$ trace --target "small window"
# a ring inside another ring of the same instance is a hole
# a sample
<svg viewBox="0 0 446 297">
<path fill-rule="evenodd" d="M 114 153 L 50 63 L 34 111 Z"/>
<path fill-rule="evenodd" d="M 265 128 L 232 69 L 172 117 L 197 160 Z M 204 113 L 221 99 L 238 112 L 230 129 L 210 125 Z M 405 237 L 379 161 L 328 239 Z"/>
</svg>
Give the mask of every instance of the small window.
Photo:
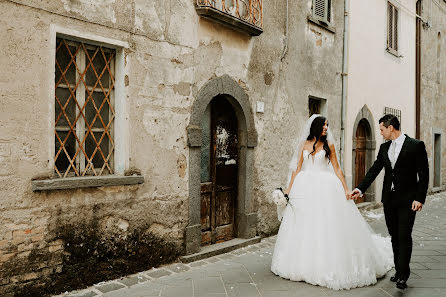
<svg viewBox="0 0 446 297">
<path fill-rule="evenodd" d="M 400 110 L 393 108 L 388 107 L 384 107 L 384 113 L 383 113 L 384 115 L 389 114 L 394 116 L 397 117 L 400 123 L 400 128 L 401 126 L 401 110 Z"/>
<path fill-rule="evenodd" d="M 313 0 L 313 6 L 312 10 L 313 18 L 319 21 L 323 22 L 327 24 L 331 23 L 331 0 Z"/>
<path fill-rule="evenodd" d="M 387 49 L 390 53 L 395 54 L 399 53 L 398 52 L 398 24 L 399 12 L 397 8 L 392 4 L 388 1 L 388 11 L 387 26 L 388 24 L 387 33 Z"/>
<path fill-rule="evenodd" d="M 114 73 L 116 50 L 61 38 L 57 38 L 56 43 L 55 72 L 55 147 L 54 166 L 55 172 L 59 177 L 113 174 L 114 136 L 113 138 L 115 113 L 114 106 L 114 88 L 115 84 Z"/>
<path fill-rule="evenodd" d="M 309 116 L 310 116 L 314 114 L 320 114 L 325 116 L 326 114 L 326 99 L 324 99 L 312 96 L 309 96 L 309 103 L 308 108 L 309 106 Z"/>
</svg>

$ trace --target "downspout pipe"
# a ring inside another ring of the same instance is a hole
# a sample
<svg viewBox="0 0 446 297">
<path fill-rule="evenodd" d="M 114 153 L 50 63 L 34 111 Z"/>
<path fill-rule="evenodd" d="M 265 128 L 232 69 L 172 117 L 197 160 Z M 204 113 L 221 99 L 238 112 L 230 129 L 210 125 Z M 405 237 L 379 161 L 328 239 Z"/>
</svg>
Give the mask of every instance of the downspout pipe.
<svg viewBox="0 0 446 297">
<path fill-rule="evenodd" d="M 284 47 L 280 60 L 283 61 L 288 51 L 288 40 L 289 22 L 289 0 L 286 0 L 286 21 L 285 34 Z"/>
<path fill-rule="evenodd" d="M 341 122 L 340 145 L 340 164 L 343 171 L 345 175 L 344 158 L 345 160 L 345 129 L 347 100 L 348 72 L 348 53 L 349 17 L 349 0 L 344 0 L 344 21 L 343 44 L 343 54 L 342 71 L 341 75 L 342 79 L 342 90 L 341 113 Z"/>
</svg>

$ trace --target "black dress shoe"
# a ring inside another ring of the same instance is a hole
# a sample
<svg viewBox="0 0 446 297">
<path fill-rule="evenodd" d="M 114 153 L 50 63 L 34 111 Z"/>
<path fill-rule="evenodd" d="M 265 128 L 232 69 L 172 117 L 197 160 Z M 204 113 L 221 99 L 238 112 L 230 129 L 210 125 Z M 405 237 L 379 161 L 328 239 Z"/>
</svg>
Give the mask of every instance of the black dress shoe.
<svg viewBox="0 0 446 297">
<path fill-rule="evenodd" d="M 394 276 L 390 277 L 390 281 L 393 282 L 397 282 L 399 279 L 399 277 L 395 274 Z"/>
<path fill-rule="evenodd" d="M 403 280 L 399 279 L 396 284 L 396 287 L 399 289 L 403 289 L 403 290 L 407 288 L 407 284 L 405 280 Z"/>
</svg>

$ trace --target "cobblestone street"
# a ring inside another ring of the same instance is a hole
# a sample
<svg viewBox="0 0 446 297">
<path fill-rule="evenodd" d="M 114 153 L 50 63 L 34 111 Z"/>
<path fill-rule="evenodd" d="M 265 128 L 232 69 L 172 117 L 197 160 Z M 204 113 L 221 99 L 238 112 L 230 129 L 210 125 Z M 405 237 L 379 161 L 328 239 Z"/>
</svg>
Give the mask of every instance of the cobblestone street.
<svg viewBox="0 0 446 297">
<path fill-rule="evenodd" d="M 251 297 L 255 296 L 268 297 L 319 296 L 408 296 L 446 296 L 446 192 L 428 196 L 425 207 L 422 212 L 417 215 L 413 233 L 414 247 L 411 265 L 412 273 L 408 283 L 409 288 L 404 291 L 397 290 L 394 284 L 388 280 L 395 271 L 390 271 L 385 278 L 381 279 L 373 286 L 343 291 L 335 291 L 322 287 L 314 286 L 301 282 L 288 281 L 274 275 L 270 270 L 272 252 L 274 247 L 275 237 L 263 239 L 260 243 L 225 254 L 188 264 L 177 263 L 143 272 L 129 277 L 101 283 L 84 290 L 64 293 L 58 296 L 83 297 L 99 296 L 114 297 L 150 297 L 154 296 L 187 297 Z M 371 210 L 362 210 L 363 215 L 377 233 L 387 235 L 382 208 Z"/>
</svg>

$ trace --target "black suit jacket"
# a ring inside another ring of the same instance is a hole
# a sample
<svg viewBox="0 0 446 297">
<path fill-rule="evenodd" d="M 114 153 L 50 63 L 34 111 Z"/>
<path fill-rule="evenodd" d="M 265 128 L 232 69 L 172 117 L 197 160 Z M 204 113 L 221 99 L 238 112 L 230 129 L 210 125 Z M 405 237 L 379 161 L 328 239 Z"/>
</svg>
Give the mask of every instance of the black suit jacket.
<svg viewBox="0 0 446 297">
<path fill-rule="evenodd" d="M 377 158 L 373 165 L 369 170 L 361 183 L 356 187 L 364 193 L 380 172 L 384 167 L 385 171 L 381 202 L 385 205 L 393 205 L 398 207 L 402 207 L 407 205 L 411 205 L 414 200 L 418 201 L 424 204 L 427 192 L 429 179 L 429 172 L 427 155 L 424 142 L 410 137 L 406 137 L 397 160 L 393 169 L 390 161 L 388 157 L 388 152 L 391 141 L 381 144 Z M 391 196 L 391 187 L 393 181 L 395 193 Z"/>
</svg>

